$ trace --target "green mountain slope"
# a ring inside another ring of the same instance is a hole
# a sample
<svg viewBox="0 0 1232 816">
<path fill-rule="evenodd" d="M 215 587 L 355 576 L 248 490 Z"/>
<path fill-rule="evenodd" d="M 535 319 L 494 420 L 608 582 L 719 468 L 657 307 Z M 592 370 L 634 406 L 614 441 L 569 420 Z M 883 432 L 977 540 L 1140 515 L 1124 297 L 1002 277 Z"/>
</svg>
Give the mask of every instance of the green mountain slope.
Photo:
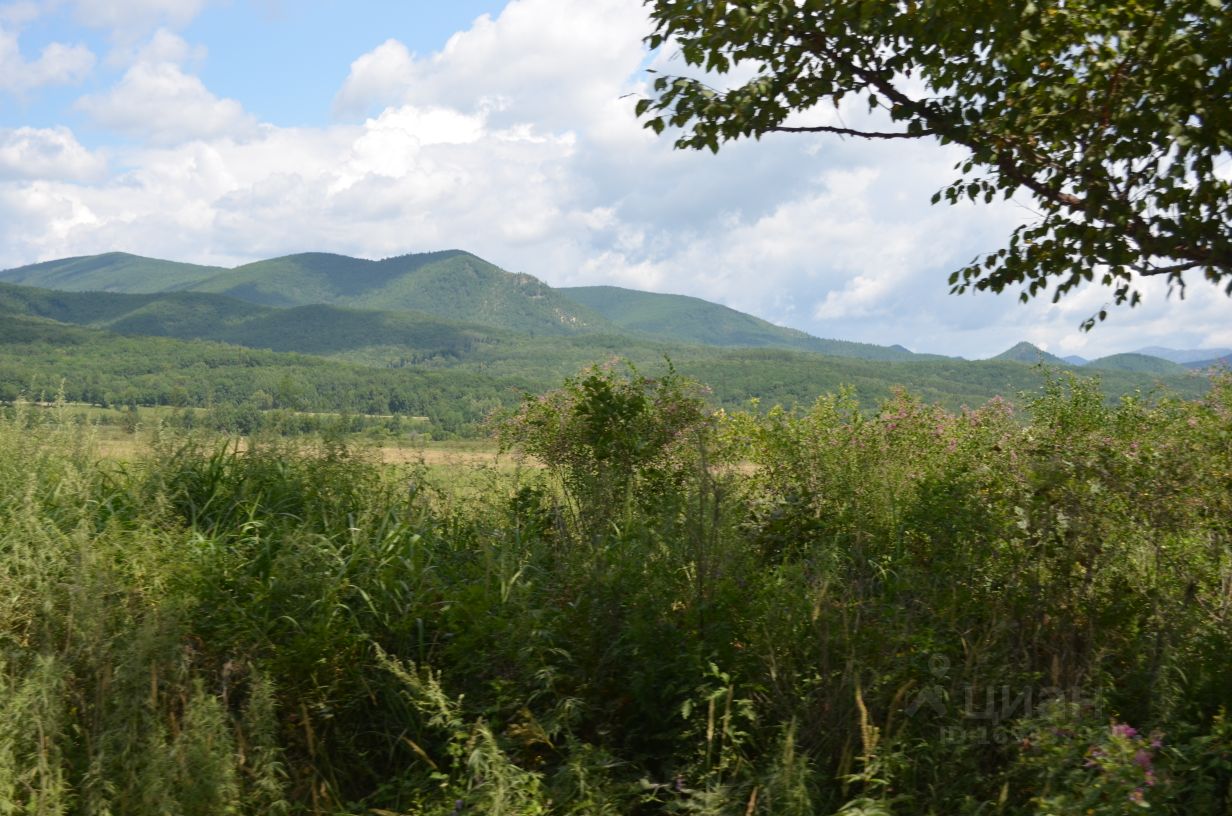
<svg viewBox="0 0 1232 816">
<path fill-rule="evenodd" d="M 917 356 L 901 346 L 890 347 L 836 340 L 821 339 L 797 330 L 778 326 L 748 314 L 694 297 L 680 295 L 651 293 L 611 286 L 589 286 L 585 287 L 564 287 L 556 290 L 568 298 L 595 311 L 621 329 L 676 342 L 725 347 L 772 347 L 796 349 L 831 355 L 876 360 L 905 360 Z"/>
<path fill-rule="evenodd" d="M 997 361 L 1008 361 L 1032 364 L 1042 363 L 1054 366 L 1069 366 L 1066 361 L 1039 348 L 1028 342 L 1023 341 L 991 359 Z"/>
<path fill-rule="evenodd" d="M 210 340 L 261 349 L 323 355 L 334 355 L 369 348 L 397 349 L 403 357 L 426 358 L 436 355 L 462 356 L 478 343 L 492 342 L 494 337 L 505 338 L 506 332 L 408 312 L 374 312 L 315 305 L 284 309 L 256 305 L 220 295 L 190 292 L 143 295 L 59 292 L 0 283 L 0 314 L 16 314 L 46 318 L 64 323 L 108 329 L 121 334 Z"/>
<path fill-rule="evenodd" d="M 147 258 L 120 252 L 99 255 L 76 257 L 51 261 L 0 271 L 0 281 L 44 288 L 71 291 L 108 291 L 134 293 L 144 293 L 180 290 L 226 270 L 221 268 Z"/>
<path fill-rule="evenodd" d="M 406 310 L 532 334 L 564 335 L 616 328 L 592 311 L 565 298 L 535 277 L 507 272 L 471 254 L 460 251 L 444 251 L 372 261 L 322 253 L 295 255 L 244 265 L 193 285 L 193 290 L 217 293 L 264 305 L 281 306 L 324 304 L 387 311 Z"/>
<path fill-rule="evenodd" d="M 1089 362 L 1086 367 L 1103 371 L 1112 370 L 1164 376 L 1177 376 L 1187 374 L 1188 370 L 1183 365 L 1153 356 L 1137 353 L 1122 353 L 1099 358 Z"/>
</svg>

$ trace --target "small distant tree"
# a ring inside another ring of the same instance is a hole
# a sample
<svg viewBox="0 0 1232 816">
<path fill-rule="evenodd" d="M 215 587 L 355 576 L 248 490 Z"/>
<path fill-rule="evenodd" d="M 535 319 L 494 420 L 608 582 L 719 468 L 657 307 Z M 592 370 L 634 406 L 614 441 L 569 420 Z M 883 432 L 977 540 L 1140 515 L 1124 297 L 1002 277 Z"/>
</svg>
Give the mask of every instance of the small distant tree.
<svg viewBox="0 0 1232 816">
<path fill-rule="evenodd" d="M 126 433 L 133 434 L 138 430 L 140 420 L 138 406 L 134 403 L 129 403 L 124 413 L 122 420 L 122 425 L 123 429 Z"/>
<path fill-rule="evenodd" d="M 715 90 L 699 78 L 660 75 L 636 109 L 651 129 L 682 128 L 676 147 L 715 150 L 730 140 L 776 132 L 815 133 L 878 140 L 926 139 L 968 148 L 958 179 L 934 196 L 934 203 L 1026 195 L 1038 217 L 1014 230 L 1006 246 L 974 259 L 949 277 L 953 292 L 1020 287 L 1023 302 L 1054 286 L 1053 301 L 1095 278 L 1112 290 L 1115 303 L 1138 304 L 1141 277 L 1162 277 L 1184 294 L 1185 273 L 1197 272 L 1232 295 L 1232 188 L 1227 166 L 1232 159 L 1232 7 L 1219 0 L 1158 0 L 1121 3 L 1087 0 L 647 0 L 655 26 L 648 45 L 677 47 L 686 64 L 720 76 L 739 66 L 753 66 L 753 77 L 728 91 Z M 794 113 L 837 105 L 851 96 L 886 114 L 886 130 L 789 121 Z M 1107 315 L 1103 308 L 1083 323 L 1087 330 Z"/>
<path fill-rule="evenodd" d="M 527 395 L 519 409 L 495 423 L 502 450 L 516 449 L 540 460 L 559 477 L 576 509 L 580 526 L 591 535 L 600 533 L 617 514 L 636 505 L 652 504 L 680 478 L 692 449 L 690 434 L 706 426 L 710 415 L 692 383 L 671 370 L 659 378 L 646 377 L 630 366 L 626 375 L 619 375 L 609 368 L 593 367 L 566 381 L 561 389 L 539 396 Z"/>
</svg>

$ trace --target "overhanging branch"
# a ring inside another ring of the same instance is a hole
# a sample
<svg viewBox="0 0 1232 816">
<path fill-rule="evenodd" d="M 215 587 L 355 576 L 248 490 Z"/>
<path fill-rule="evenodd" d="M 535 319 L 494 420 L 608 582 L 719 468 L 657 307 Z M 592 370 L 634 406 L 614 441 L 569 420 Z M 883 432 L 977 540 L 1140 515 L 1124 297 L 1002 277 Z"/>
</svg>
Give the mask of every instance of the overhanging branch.
<svg viewBox="0 0 1232 816">
<path fill-rule="evenodd" d="M 936 131 L 930 130 L 924 130 L 914 133 L 892 132 L 873 132 L 830 126 L 773 126 L 766 129 L 771 131 L 782 132 L 809 133 L 820 132 L 874 139 L 908 139 L 936 135 Z"/>
</svg>

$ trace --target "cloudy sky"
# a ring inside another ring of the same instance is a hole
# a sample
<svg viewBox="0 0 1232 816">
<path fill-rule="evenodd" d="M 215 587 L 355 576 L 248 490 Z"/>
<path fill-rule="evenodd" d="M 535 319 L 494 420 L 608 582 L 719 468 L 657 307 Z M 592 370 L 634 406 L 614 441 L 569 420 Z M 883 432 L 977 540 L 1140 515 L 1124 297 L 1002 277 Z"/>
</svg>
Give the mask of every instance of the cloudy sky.
<svg viewBox="0 0 1232 816">
<path fill-rule="evenodd" d="M 646 90 L 647 68 L 681 68 L 671 49 L 651 55 L 641 40 L 651 30 L 641 0 L 294 0 L 0 0 L 0 268 L 67 256 L 119 250 L 155 257 L 227 265 L 301 251 L 331 251 L 372 258 L 448 248 L 465 248 L 511 271 L 531 273 L 554 285 L 609 284 L 705 297 L 814 334 L 972 357 L 989 356 L 1024 338 L 1057 353 L 1095 356 L 1155 344 L 1183 347 L 1232 346 L 1232 301 L 1197 281 L 1183 302 L 1151 287 L 1144 308 L 1114 310 L 1111 320 L 1086 335 L 1077 326 L 1109 299 L 1096 287 L 1057 304 L 1020 305 L 1012 295 L 950 296 L 945 276 L 977 253 L 996 248 L 1029 213 L 1023 200 L 989 207 L 928 205 L 963 154 L 924 143 L 867 143 L 820 136 L 782 135 L 727 146 L 717 155 L 680 152 L 639 125 L 631 112 L 635 97 Z"/>
</svg>

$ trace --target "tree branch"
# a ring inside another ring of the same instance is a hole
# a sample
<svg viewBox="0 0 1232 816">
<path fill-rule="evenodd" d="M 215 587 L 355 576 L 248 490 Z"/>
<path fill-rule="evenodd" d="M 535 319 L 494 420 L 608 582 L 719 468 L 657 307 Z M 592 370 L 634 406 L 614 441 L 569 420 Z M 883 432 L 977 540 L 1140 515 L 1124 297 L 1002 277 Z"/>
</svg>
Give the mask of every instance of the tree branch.
<svg viewBox="0 0 1232 816">
<path fill-rule="evenodd" d="M 1181 272 L 1203 265 L 1199 262 L 1195 261 L 1187 261 L 1168 266 L 1160 267 L 1149 266 L 1144 264 L 1134 268 L 1142 276 L 1171 275 Z"/>
<path fill-rule="evenodd" d="M 1015 182 L 1026 187 L 1043 199 L 1067 206 L 1072 210 L 1083 211 L 1087 208 L 1084 200 L 1071 194 L 1065 193 L 1050 187 L 1020 167 L 1009 152 L 1002 151 L 997 154 L 997 166 L 1001 173 Z"/>
<path fill-rule="evenodd" d="M 917 138 L 936 135 L 936 131 L 930 130 L 922 130 L 916 133 L 888 132 L 872 132 L 829 126 L 770 126 L 767 130 L 779 132 L 821 132 L 875 139 Z"/>
</svg>

